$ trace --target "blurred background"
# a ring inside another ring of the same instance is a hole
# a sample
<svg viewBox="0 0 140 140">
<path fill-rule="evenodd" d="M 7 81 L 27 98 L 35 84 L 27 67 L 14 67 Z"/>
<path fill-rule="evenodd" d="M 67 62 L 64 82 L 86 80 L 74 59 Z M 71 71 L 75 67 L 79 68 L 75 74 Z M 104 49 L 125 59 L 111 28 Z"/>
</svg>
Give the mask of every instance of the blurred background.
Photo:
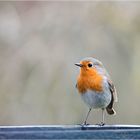
<svg viewBox="0 0 140 140">
<path fill-rule="evenodd" d="M 140 124 L 140 112 L 139 108 L 140 104 L 140 7 L 140 2 L 0 2 L 0 125 L 9 125 L 54 124 L 78 124 L 83 121 L 88 110 L 87 106 L 86 106 L 75 88 L 76 81 L 76 77 L 79 71 L 74 63 L 78 62 L 83 58 L 89 56 L 95 57 L 102 61 L 109 72 L 116 87 L 118 94 L 119 101 L 114 105 L 117 112 L 117 116 L 110 116 L 106 114 L 106 122 L 109 124 Z M 100 123 L 101 117 L 101 110 L 94 110 L 90 115 L 88 122 L 92 124 Z"/>
</svg>

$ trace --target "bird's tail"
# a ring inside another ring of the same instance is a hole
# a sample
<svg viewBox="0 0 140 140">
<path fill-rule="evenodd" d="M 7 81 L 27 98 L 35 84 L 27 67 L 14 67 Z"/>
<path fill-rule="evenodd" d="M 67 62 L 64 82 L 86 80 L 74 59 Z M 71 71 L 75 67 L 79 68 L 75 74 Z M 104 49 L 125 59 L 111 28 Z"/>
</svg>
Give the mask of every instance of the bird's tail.
<svg viewBox="0 0 140 140">
<path fill-rule="evenodd" d="M 106 109 L 107 113 L 111 115 L 115 115 L 116 113 L 114 109 L 113 108 L 109 108 L 107 107 Z"/>
</svg>

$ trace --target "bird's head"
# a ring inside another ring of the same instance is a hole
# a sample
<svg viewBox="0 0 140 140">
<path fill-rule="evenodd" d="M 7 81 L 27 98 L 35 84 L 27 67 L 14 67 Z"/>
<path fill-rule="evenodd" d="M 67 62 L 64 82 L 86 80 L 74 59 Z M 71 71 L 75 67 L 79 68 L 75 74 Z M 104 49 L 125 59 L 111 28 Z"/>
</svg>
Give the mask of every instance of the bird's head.
<svg viewBox="0 0 140 140">
<path fill-rule="evenodd" d="M 85 58 L 80 61 L 80 63 L 76 63 L 75 65 L 79 67 L 80 67 L 80 73 L 83 75 L 95 75 L 97 72 L 98 71 L 103 68 L 103 64 L 98 60 L 94 58 L 90 57 L 86 58 Z"/>
</svg>

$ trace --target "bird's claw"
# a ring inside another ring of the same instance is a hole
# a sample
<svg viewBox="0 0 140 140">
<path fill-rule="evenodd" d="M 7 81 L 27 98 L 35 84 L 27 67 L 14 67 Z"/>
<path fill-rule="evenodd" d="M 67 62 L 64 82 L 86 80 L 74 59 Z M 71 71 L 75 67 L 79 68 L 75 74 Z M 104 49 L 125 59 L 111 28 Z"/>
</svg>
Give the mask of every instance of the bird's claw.
<svg viewBox="0 0 140 140">
<path fill-rule="evenodd" d="M 103 126 L 106 124 L 103 122 L 100 123 L 95 125 Z"/>
<path fill-rule="evenodd" d="M 83 127 L 90 125 L 91 124 L 88 124 L 84 122 L 85 123 L 79 124 L 82 128 Z"/>
</svg>

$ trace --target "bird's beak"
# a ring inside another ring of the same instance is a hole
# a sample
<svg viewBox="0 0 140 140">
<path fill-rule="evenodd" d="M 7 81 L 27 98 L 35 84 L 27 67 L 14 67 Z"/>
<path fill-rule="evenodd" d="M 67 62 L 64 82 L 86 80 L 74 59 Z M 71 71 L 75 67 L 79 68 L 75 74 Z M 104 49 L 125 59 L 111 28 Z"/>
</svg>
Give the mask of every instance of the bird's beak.
<svg viewBox="0 0 140 140">
<path fill-rule="evenodd" d="M 79 63 L 75 63 L 76 66 L 82 67 L 83 65 Z"/>
</svg>

